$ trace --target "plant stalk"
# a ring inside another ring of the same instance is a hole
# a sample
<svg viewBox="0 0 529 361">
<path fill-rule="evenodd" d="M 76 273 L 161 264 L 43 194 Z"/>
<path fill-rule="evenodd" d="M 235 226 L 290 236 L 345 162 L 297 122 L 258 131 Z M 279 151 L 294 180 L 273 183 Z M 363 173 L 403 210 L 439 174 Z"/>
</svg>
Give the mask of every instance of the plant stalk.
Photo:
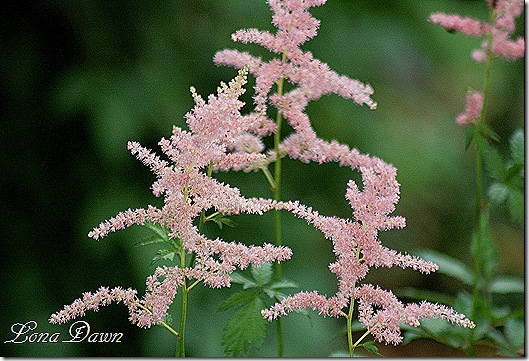
<svg viewBox="0 0 529 361">
<path fill-rule="evenodd" d="M 491 49 L 491 45 L 493 40 L 492 33 L 488 33 L 487 59 L 485 71 L 483 98 L 483 104 L 477 124 L 475 145 L 476 153 L 475 178 L 476 184 L 475 195 L 476 201 L 475 210 L 477 226 L 476 231 L 475 256 L 474 263 L 474 280 L 472 290 L 472 319 L 477 320 L 479 313 L 479 304 L 482 298 L 487 299 L 486 294 L 488 294 L 488 286 L 487 281 L 482 285 L 484 279 L 483 270 L 483 260 L 481 259 L 484 235 L 482 225 L 485 209 L 483 202 L 483 156 L 484 142 L 486 141 L 485 126 L 486 113 L 489 94 L 492 66 L 494 55 Z M 470 334 L 469 346 L 467 352 L 468 356 L 475 357 L 476 350 L 475 339 L 475 329 L 471 329 Z M 494 23 L 494 11 L 491 7 L 489 17 L 490 23 Z"/>
</svg>

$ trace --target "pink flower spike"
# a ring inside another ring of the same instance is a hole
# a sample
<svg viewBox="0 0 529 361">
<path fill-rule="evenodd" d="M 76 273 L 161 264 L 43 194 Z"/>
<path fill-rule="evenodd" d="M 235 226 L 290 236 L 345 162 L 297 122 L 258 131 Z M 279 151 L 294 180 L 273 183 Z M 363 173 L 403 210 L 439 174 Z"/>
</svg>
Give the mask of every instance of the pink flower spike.
<svg viewBox="0 0 529 361">
<path fill-rule="evenodd" d="M 477 20 L 467 17 L 462 17 L 458 15 L 454 15 L 441 13 L 434 13 L 430 15 L 429 20 L 433 23 L 441 26 L 445 28 L 449 31 L 458 31 L 463 33 L 469 36 L 477 37 L 483 35 L 483 28 L 481 23 Z"/>
<path fill-rule="evenodd" d="M 483 105 L 483 94 L 479 92 L 471 92 L 467 95 L 466 102 L 465 112 L 457 116 L 456 121 L 458 124 L 463 126 L 474 122 L 479 119 L 480 115 Z"/>
</svg>

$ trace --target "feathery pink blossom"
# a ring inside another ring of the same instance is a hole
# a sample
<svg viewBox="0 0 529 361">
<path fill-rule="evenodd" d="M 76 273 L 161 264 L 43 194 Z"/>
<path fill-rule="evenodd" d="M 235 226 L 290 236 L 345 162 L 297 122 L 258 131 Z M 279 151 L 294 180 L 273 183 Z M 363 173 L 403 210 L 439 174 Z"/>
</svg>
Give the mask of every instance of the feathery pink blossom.
<svg viewBox="0 0 529 361">
<path fill-rule="evenodd" d="M 456 14 L 432 13 L 428 19 L 433 23 L 441 26 L 450 31 L 459 31 L 469 36 L 491 38 L 492 42 L 490 48 L 491 54 L 511 60 L 515 60 L 525 55 L 525 41 L 522 37 L 515 40 L 510 40 L 510 36 L 515 30 L 515 19 L 519 17 L 523 9 L 524 4 L 524 0 L 499 0 L 497 1 L 488 1 L 489 7 L 493 13 L 494 23 L 482 23 L 478 20 L 466 17 L 462 17 Z M 489 47 L 489 40 L 484 40 L 480 49 L 477 49 L 472 52 L 472 58 L 477 62 L 486 62 L 487 54 Z"/>
<path fill-rule="evenodd" d="M 244 91 L 247 71 L 243 69 L 236 78 L 228 84 L 221 84 L 216 95 L 210 95 L 206 101 L 199 96 L 192 87 L 191 91 L 196 106 L 185 116 L 189 131 L 174 126 L 171 139 L 162 139 L 159 143 L 163 151 L 170 161 L 164 160 L 136 142 L 128 142 L 130 152 L 151 169 L 157 178 L 152 187 L 153 195 L 165 197 L 162 209 L 149 205 L 147 209 L 126 210 L 103 222 L 88 234 L 91 238 L 97 239 L 134 224 L 157 223 L 170 229 L 169 237 L 180 240 L 184 251 L 196 254 L 195 263 L 191 268 L 169 267 L 158 267 L 153 275 L 147 279 L 147 290 L 142 299 L 136 298 L 137 291 L 131 290 L 124 293 L 118 288 L 111 290 L 102 287 L 96 294 L 88 293 L 50 318 L 50 322 L 65 322 L 82 315 L 87 310 L 97 311 L 98 306 L 121 301 L 128 305 L 131 321 L 141 327 L 147 327 L 162 322 L 180 286 L 188 279 L 203 281 L 205 285 L 214 288 L 230 286 L 231 280 L 229 276 L 236 268 L 244 269 L 250 265 L 258 266 L 263 263 L 288 260 L 292 253 L 289 248 L 282 246 L 278 247 L 268 244 L 261 246 L 246 246 L 241 243 L 229 242 L 218 239 L 212 240 L 199 233 L 193 222 L 204 211 L 211 210 L 225 214 L 236 214 L 240 213 L 261 214 L 275 208 L 275 202 L 268 199 L 242 197 L 238 189 L 222 183 L 206 174 L 203 169 L 210 166 L 215 169 L 246 169 L 248 164 L 256 164 L 266 157 L 258 152 L 263 149 L 258 137 L 249 135 L 249 129 L 260 128 L 254 123 L 259 120 L 255 117 L 241 116 L 240 111 L 244 104 L 238 99 Z"/>
<path fill-rule="evenodd" d="M 470 123 L 474 123 L 480 116 L 481 111 L 483 106 L 483 94 L 479 92 L 468 92 L 466 99 L 466 103 L 465 112 L 457 116 L 456 121 L 459 125 L 466 125 Z"/>
</svg>

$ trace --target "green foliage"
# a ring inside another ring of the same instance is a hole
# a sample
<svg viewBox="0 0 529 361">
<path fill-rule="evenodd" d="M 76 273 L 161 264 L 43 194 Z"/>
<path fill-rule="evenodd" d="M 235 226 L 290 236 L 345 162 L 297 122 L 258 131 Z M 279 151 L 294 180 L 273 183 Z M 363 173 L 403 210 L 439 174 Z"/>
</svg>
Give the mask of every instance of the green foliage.
<svg viewBox="0 0 529 361">
<path fill-rule="evenodd" d="M 136 246 L 144 246 L 154 244 L 163 243 L 169 247 L 169 249 L 166 248 L 160 249 L 157 251 L 150 264 L 152 266 L 157 262 L 161 260 L 165 260 L 170 262 L 174 262 L 175 254 L 178 260 L 180 256 L 181 246 L 182 248 L 180 239 L 175 239 L 169 236 L 170 231 L 168 227 L 161 225 L 149 222 L 145 223 L 145 227 L 152 231 L 154 235 L 145 238 L 141 241 L 136 244 Z"/>
<path fill-rule="evenodd" d="M 273 302 L 281 300 L 284 296 L 280 290 L 287 288 L 297 288 L 297 284 L 285 280 L 273 281 L 274 272 L 271 264 L 265 263 L 257 267 L 251 267 L 250 273 L 251 279 L 239 272 L 231 273 L 232 283 L 242 285 L 242 291 L 235 293 L 223 302 L 218 311 L 236 310 L 226 325 L 223 330 L 222 343 L 225 355 L 235 357 L 246 356 L 252 347 L 258 348 L 262 345 L 266 332 L 266 326 L 269 322 L 263 318 L 260 311 L 266 307 L 265 295 L 269 297 Z"/>
<path fill-rule="evenodd" d="M 236 222 L 235 222 L 229 218 L 219 213 L 217 214 L 215 214 L 215 216 L 207 220 L 210 220 L 214 222 L 219 228 L 220 229 L 222 229 L 224 224 L 225 225 L 231 227 L 235 227 L 237 226 Z"/>
<path fill-rule="evenodd" d="M 499 151 L 488 142 L 485 143 L 484 152 L 484 163 L 493 181 L 490 186 L 487 193 L 491 206 L 497 207 L 503 204 L 507 205 L 512 220 L 523 225 L 525 216 L 524 207 L 524 156 L 525 152 L 524 137 L 524 131 L 520 128 L 511 137 L 509 143 L 509 155 L 508 159 L 504 161 Z"/>
<path fill-rule="evenodd" d="M 358 345 L 362 347 L 371 354 L 376 356 L 383 357 L 382 353 L 381 355 L 378 349 L 375 345 L 375 341 L 369 341 Z"/>
<path fill-rule="evenodd" d="M 237 296 L 237 302 L 232 299 L 229 303 L 233 303 L 231 307 L 241 306 L 232 316 L 224 328 L 221 344 L 223 345 L 226 356 L 236 357 L 245 356 L 248 352 L 251 346 L 258 348 L 262 345 L 266 332 L 266 325 L 267 321 L 261 316 L 260 311 L 265 307 L 265 303 L 261 296 L 257 293 L 244 292 L 244 296 Z"/>
</svg>

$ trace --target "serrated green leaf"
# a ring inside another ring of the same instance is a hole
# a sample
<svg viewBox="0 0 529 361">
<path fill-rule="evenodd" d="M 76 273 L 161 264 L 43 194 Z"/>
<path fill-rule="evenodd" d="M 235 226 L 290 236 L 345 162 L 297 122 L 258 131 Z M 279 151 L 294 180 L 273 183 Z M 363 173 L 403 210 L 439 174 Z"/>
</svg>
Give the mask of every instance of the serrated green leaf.
<svg viewBox="0 0 529 361">
<path fill-rule="evenodd" d="M 452 277 L 457 279 L 467 285 L 472 285 L 474 279 L 472 271 L 463 263 L 460 261 L 447 255 L 438 252 L 433 250 L 419 250 L 414 253 L 422 258 L 433 262 L 439 265 L 439 269 L 438 272 Z"/>
<path fill-rule="evenodd" d="M 381 355 L 378 349 L 375 345 L 375 341 L 370 341 L 362 344 L 361 344 L 364 349 L 370 353 L 376 356 L 383 357 L 382 353 Z"/>
<path fill-rule="evenodd" d="M 495 179 L 503 179 L 505 172 L 505 165 L 503 159 L 500 154 L 499 151 L 488 142 L 484 142 L 483 153 L 484 163 L 487 169 Z"/>
<path fill-rule="evenodd" d="M 498 294 L 519 293 L 525 293 L 525 284 L 523 279 L 515 277 L 503 276 L 497 276 L 491 283 L 490 288 L 490 292 Z"/>
<path fill-rule="evenodd" d="M 226 299 L 216 312 L 224 311 L 229 309 L 242 306 L 252 301 L 256 297 L 256 293 L 252 290 L 243 290 L 245 291 L 238 292 L 232 295 Z"/>
<path fill-rule="evenodd" d="M 151 222 L 147 222 L 143 225 L 152 231 L 160 238 L 165 241 L 168 239 L 168 235 L 169 231 L 168 228 Z"/>
<path fill-rule="evenodd" d="M 490 185 L 487 193 L 492 206 L 498 206 L 506 201 L 508 197 L 509 191 L 508 187 L 504 184 L 502 183 L 496 182 Z"/>
<path fill-rule="evenodd" d="M 264 263 L 259 266 L 256 267 L 252 265 L 251 270 L 252 275 L 258 285 L 263 286 L 269 283 L 271 280 L 274 272 L 270 263 Z"/>
<path fill-rule="evenodd" d="M 163 250 L 159 250 L 153 258 L 150 265 L 152 266 L 154 264 L 158 261 L 161 260 L 167 260 L 172 262 L 174 260 L 175 252 L 171 250 L 165 249 L 161 249 Z"/>
<path fill-rule="evenodd" d="M 511 155 L 514 162 L 518 164 L 524 164 L 525 153 L 524 134 L 524 129 L 518 129 L 511 137 L 509 142 L 510 146 Z"/>
<path fill-rule="evenodd" d="M 266 332 L 266 326 L 267 322 L 262 316 L 260 312 L 265 306 L 264 300 L 255 294 L 255 298 L 235 312 L 224 328 L 223 335 L 221 341 L 226 356 L 233 357 L 237 357 L 246 356 L 252 346 L 258 348 L 262 345 Z"/>
<path fill-rule="evenodd" d="M 230 276 L 231 280 L 232 283 L 241 284 L 243 285 L 243 289 L 245 289 L 259 286 L 254 281 L 248 278 L 237 272 L 233 272 Z"/>
</svg>

